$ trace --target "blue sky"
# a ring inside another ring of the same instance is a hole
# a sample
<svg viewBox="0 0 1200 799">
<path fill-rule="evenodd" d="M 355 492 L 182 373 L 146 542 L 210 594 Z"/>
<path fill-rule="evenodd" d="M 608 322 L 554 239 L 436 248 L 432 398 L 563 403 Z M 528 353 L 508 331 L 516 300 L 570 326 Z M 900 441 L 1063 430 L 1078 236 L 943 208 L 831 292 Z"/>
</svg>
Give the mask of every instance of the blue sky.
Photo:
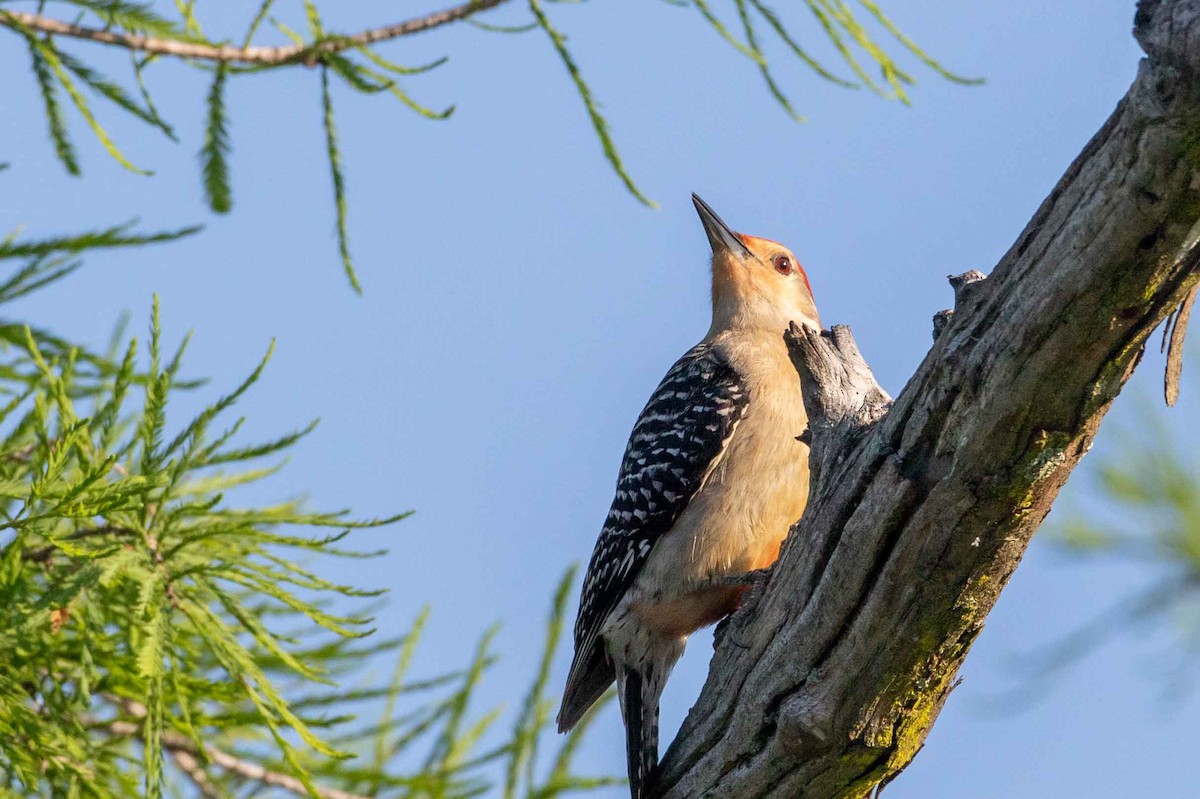
<svg viewBox="0 0 1200 799">
<path fill-rule="evenodd" d="M 265 378 L 243 405 L 251 435 L 267 436 L 323 419 L 282 475 L 249 499 L 307 494 L 314 505 L 377 516 L 413 507 L 417 515 L 393 528 L 363 535 L 363 546 L 390 546 L 388 558 L 329 567 L 333 578 L 393 590 L 381 628 L 399 631 L 426 602 L 435 610 L 419 666 L 430 674 L 461 665 L 486 626 L 501 619 L 501 660 L 483 698 L 516 706 L 535 661 L 551 589 L 569 563 L 586 560 L 605 512 L 628 431 L 662 372 L 708 328 L 707 244 L 688 197 L 697 190 L 737 229 L 786 242 L 806 265 L 825 324 L 848 323 L 884 387 L 896 394 L 928 348 L 931 313 L 951 303 L 946 274 L 992 267 L 1133 79 L 1139 52 L 1130 36 L 1133 0 L 1062 0 L 1058 3 L 889 0 L 884 6 L 918 42 L 956 71 L 988 79 L 981 88 L 951 85 L 914 63 L 913 108 L 823 84 L 774 48 L 780 79 L 809 123 L 796 125 L 772 101 L 752 64 L 716 38 L 693 8 L 618 0 L 549 7 L 604 108 L 628 168 L 661 210 L 648 210 L 629 197 L 604 161 L 574 90 L 544 35 L 500 36 L 462 25 L 394 43 L 381 52 L 410 64 L 450 54 L 447 66 L 405 84 L 424 103 L 458 106 L 449 122 L 427 122 L 390 100 L 335 92 L 349 187 L 352 244 L 366 295 L 353 295 L 338 266 L 316 75 L 299 71 L 231 81 L 234 213 L 214 218 L 202 204 L 197 165 L 206 78 L 170 64 L 150 79 L 163 112 L 181 132 L 182 146 L 114 119 L 110 129 L 135 162 L 158 171 L 152 179 L 123 172 L 76 123 L 85 177 L 73 180 L 54 162 L 24 49 L 13 36 L 0 37 L 0 68 L 6 76 L 0 151 L 14 166 L 0 178 L 0 229 L 22 224 L 33 237 L 141 218 L 148 229 L 206 222 L 203 235 L 169 247 L 92 257 L 83 273 L 20 306 L 27 319 L 76 339 L 100 344 L 125 308 L 141 330 L 153 291 L 160 293 L 168 336 L 195 329 L 187 370 L 228 387 L 253 367 L 272 336 L 279 346 Z M 1036 540 L 965 665 L 963 680 L 915 764 L 887 790 L 889 798 L 949 796 L 983 799 L 1076 795 L 1105 799 L 1193 796 L 1195 694 L 1165 698 L 1152 672 L 1171 639 L 1116 640 L 1070 670 L 1035 703 L 1010 700 L 1026 674 L 1019 656 L 1059 639 L 1146 582 L 1147 571 L 1126 565 L 1077 565 Z M 666 692 L 663 736 L 668 741 L 703 682 L 711 644 L 696 637 Z M 622 770 L 622 742 L 615 708 L 589 739 L 579 766 L 598 773 Z M 324 10 L 331 30 L 395 20 L 395 4 L 371 1 Z M 1197 442 L 1195 358 L 1182 405 L 1166 417 L 1176 440 Z M 1100 456 L 1119 453 L 1114 426 L 1136 431 L 1139 403 L 1121 398 L 1095 448 Z M 1155 402 L 1163 361 L 1151 353 L 1127 393 Z M 1084 464 L 1059 503 L 1078 510 L 1095 505 Z M 792 7 L 797 32 L 828 54 L 811 24 Z M 528 13 L 519 4 L 487 16 L 494 22 L 525 22 Z M 244 14 L 200 15 L 212 35 Z M 554 667 L 557 685 L 565 676 L 565 650 Z"/>
</svg>

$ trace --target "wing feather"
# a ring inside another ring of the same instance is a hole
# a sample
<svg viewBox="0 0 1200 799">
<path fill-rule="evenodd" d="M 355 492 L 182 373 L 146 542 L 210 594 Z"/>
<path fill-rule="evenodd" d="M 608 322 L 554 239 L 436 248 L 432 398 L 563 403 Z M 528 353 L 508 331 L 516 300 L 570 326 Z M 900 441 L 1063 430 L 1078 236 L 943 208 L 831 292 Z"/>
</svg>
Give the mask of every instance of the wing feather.
<svg viewBox="0 0 1200 799">
<path fill-rule="evenodd" d="M 559 718 L 560 728 L 569 728 L 596 698 L 596 669 L 611 668 L 606 656 L 594 651 L 600 629 L 643 567 L 656 541 L 669 531 L 719 461 L 748 405 L 748 393 L 741 377 L 711 344 L 703 343 L 691 349 L 668 372 L 647 403 L 633 429 L 620 467 L 614 499 L 596 544 L 584 579 L 575 631 L 576 651 Z"/>
</svg>

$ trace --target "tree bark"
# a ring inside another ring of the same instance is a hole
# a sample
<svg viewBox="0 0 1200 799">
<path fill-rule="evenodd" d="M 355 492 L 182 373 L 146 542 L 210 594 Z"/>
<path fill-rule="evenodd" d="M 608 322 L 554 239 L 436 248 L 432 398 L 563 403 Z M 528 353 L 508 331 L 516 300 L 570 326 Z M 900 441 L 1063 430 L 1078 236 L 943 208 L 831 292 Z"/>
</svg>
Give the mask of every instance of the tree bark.
<svg viewBox="0 0 1200 799">
<path fill-rule="evenodd" d="M 705 688 L 663 761 L 658 792 L 668 799 L 780 797 L 863 797 L 898 774 L 917 754 L 955 683 L 955 675 L 992 607 L 1062 485 L 1088 449 L 1106 411 L 1139 361 L 1148 336 L 1200 281 L 1200 0 L 1140 0 L 1133 32 L 1146 54 L 1133 85 L 1108 121 L 1080 154 L 988 279 L 959 281 L 953 316 L 944 318 L 932 350 L 893 404 L 879 388 L 845 327 L 818 333 L 795 327 L 787 334 L 810 418 L 812 485 L 808 509 L 794 528 L 770 577 L 723 628 Z"/>
</svg>

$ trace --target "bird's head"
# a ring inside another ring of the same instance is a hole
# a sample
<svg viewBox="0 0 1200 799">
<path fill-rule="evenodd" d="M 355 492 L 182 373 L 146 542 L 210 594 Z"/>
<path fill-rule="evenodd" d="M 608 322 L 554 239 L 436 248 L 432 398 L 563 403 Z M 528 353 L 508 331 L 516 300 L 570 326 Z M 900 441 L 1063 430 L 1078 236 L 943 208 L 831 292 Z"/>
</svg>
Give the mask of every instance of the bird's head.
<svg viewBox="0 0 1200 799">
<path fill-rule="evenodd" d="M 791 321 L 820 328 L 820 323 L 807 275 L 792 252 L 777 242 L 734 232 L 702 199 L 693 194 L 692 199 L 706 231 L 712 250 L 713 330 L 736 328 L 764 328 L 774 332 L 783 332 Z"/>
</svg>

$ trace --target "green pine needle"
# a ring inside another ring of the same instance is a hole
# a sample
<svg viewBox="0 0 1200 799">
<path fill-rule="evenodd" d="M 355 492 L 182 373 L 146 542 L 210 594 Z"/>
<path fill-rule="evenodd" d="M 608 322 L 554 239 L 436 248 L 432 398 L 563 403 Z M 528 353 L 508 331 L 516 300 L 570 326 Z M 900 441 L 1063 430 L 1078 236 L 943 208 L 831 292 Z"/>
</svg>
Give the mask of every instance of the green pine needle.
<svg viewBox="0 0 1200 799">
<path fill-rule="evenodd" d="M 567 604 L 577 569 L 573 565 L 563 576 L 555 590 L 541 659 L 530 690 L 526 696 L 513 733 L 504 786 L 503 799 L 516 799 L 520 778 L 524 775 L 525 791 L 527 795 L 535 790 L 534 770 L 537 764 L 538 742 L 542 731 L 549 723 L 548 705 L 545 694 L 548 685 L 554 656 L 558 649 L 564 627 Z"/>
<path fill-rule="evenodd" d="M 87 233 L 25 242 L 13 240 L 0 241 L 0 259 L 20 257 L 37 257 L 57 253 L 76 253 L 89 250 L 139 246 L 174 241 L 194 234 L 202 230 L 202 226 L 192 226 L 173 231 L 168 231 L 146 234 L 132 234 L 128 232 L 135 222 Z"/>
<path fill-rule="evenodd" d="M 347 205 L 343 170 L 337 136 L 328 76 L 328 67 L 324 66 L 320 69 L 321 79 L 322 113 L 328 159 L 333 187 L 336 213 L 336 227 L 339 252 L 345 273 L 354 291 L 361 295 L 362 289 L 353 266 L 349 249 L 347 227 Z"/>
<path fill-rule="evenodd" d="M 176 9 L 180 14 L 184 21 L 184 29 L 187 34 L 199 37 L 204 36 L 199 22 L 195 16 L 194 9 L 196 0 L 175 0 Z"/>
<path fill-rule="evenodd" d="M 43 101 L 51 139 L 55 148 L 56 155 L 69 173 L 76 176 L 81 174 L 77 156 L 69 138 L 66 126 L 57 97 L 56 81 L 50 64 L 42 53 L 35 36 L 27 32 L 26 37 L 34 71 Z"/>
<path fill-rule="evenodd" d="M 786 96 L 776 82 L 771 72 L 766 59 L 758 43 L 755 31 L 748 11 L 747 0 L 735 0 L 739 18 L 743 26 L 749 48 L 758 55 L 759 70 L 771 94 L 791 118 L 799 123 L 807 120 L 797 113 Z"/>
<path fill-rule="evenodd" d="M 304 0 L 304 4 L 306 19 L 310 34 L 316 42 L 324 37 L 324 30 L 322 22 L 315 3 L 310 0 Z"/>
<path fill-rule="evenodd" d="M 150 175 L 154 173 L 135 166 L 121 152 L 94 116 L 86 100 L 70 77 L 56 49 L 48 42 L 32 37 L 30 38 L 59 81 L 80 114 L 92 130 L 97 139 L 114 160 L 130 171 L 140 175 Z"/>
<path fill-rule="evenodd" d="M 448 62 L 448 57 L 442 57 L 427 64 L 414 67 L 408 67 L 389 60 L 380 55 L 371 47 L 360 46 L 355 48 L 358 52 L 385 71 L 404 76 L 420 74 L 432 71 Z M 467 22 L 473 21 L 468 17 Z"/>
<path fill-rule="evenodd" d="M 443 120 L 449 118 L 455 110 L 455 106 L 451 105 L 441 111 L 436 111 L 418 103 L 400 88 L 397 82 L 385 74 L 361 65 L 356 65 L 356 70 L 378 83 L 372 85 L 371 91 L 375 91 L 375 86 L 387 90 L 409 108 L 425 118 L 433 120 Z M 366 50 L 369 59 L 371 54 Z"/>
<path fill-rule="evenodd" d="M 847 81 L 832 74 L 797 43 L 774 11 L 759 0 L 751 0 L 751 2 L 780 38 L 798 58 L 820 77 L 845 88 L 855 89 L 859 88 L 859 84 Z"/>
<path fill-rule="evenodd" d="M 160 130 L 170 139 L 175 140 L 174 130 L 159 117 L 156 111 L 150 106 L 143 108 L 135 101 L 118 85 L 109 80 L 66 52 L 59 51 L 58 55 L 64 66 L 79 78 L 92 89 L 135 117 Z"/>
<path fill-rule="evenodd" d="M 858 21 L 848 6 L 841 0 L 815 0 L 824 7 L 825 11 L 837 21 L 858 45 L 865 52 L 878 64 L 887 82 L 892 88 L 893 95 L 906 105 L 911 104 L 903 85 L 915 83 L 913 78 L 899 67 L 893 59 L 878 46 Z"/>
<path fill-rule="evenodd" d="M 154 61 L 156 57 L 152 55 L 142 59 L 138 58 L 136 53 L 131 51 L 130 56 L 138 89 L 146 110 L 153 119 L 157 120 L 163 127 L 164 133 L 173 141 L 178 141 L 173 129 L 163 121 L 151 97 L 145 81 L 144 72 L 146 66 Z"/>
<path fill-rule="evenodd" d="M 701 14 L 714 30 L 729 44 L 761 67 L 765 65 L 765 61 L 761 53 L 752 47 L 739 41 L 716 16 L 705 0 L 692 0 Z"/>
<path fill-rule="evenodd" d="M 380 93 L 388 88 L 388 82 L 374 79 L 366 69 L 355 63 L 348 58 L 337 54 L 327 54 L 322 57 L 322 62 L 331 69 L 349 85 L 356 90 L 368 94 Z"/>
<path fill-rule="evenodd" d="M 223 464 L 238 463 L 254 460 L 281 452 L 297 443 L 311 433 L 317 427 L 319 420 L 315 420 L 306 427 L 265 443 L 236 449 L 217 452 L 205 458 L 203 462 L 205 466 L 214 466 Z"/>
<path fill-rule="evenodd" d="M 273 17 L 268 17 L 268 19 L 275 28 L 286 36 L 294 45 L 301 46 L 304 44 L 303 36 L 280 20 Z"/>
<path fill-rule="evenodd" d="M 149 4 L 134 3 L 123 0 L 63 0 L 68 3 L 86 10 L 96 15 L 108 26 L 120 28 L 128 31 L 158 38 L 185 39 L 185 34 L 176 24 L 157 14 Z M 186 40 L 195 40 L 187 36 Z"/>
<path fill-rule="evenodd" d="M 893 21 L 885 15 L 881 8 L 872 0 L 858 0 L 880 24 L 907 49 L 927 66 L 944 78 L 953 82 L 966 85 L 979 85 L 985 82 L 982 78 L 966 78 L 950 71 L 930 56 L 909 37 L 903 33 Z"/>
<path fill-rule="evenodd" d="M 600 112 L 591 92 L 574 60 L 566 46 L 565 36 L 553 26 L 544 12 L 538 0 L 529 0 L 530 8 L 541 28 L 546 32 L 576 87 L 578 93 L 586 108 L 594 130 L 601 143 L 605 157 L 631 194 L 644 204 L 653 208 L 658 207 L 656 203 L 644 195 L 636 185 L 626 170 L 608 130 L 607 122 Z"/>
<path fill-rule="evenodd" d="M 806 4 L 824 31 L 829 40 L 835 47 L 845 62 L 862 82 L 873 92 L 886 99 L 896 99 L 895 95 L 889 93 L 878 85 L 864 70 L 850 50 L 826 8 L 819 0 L 805 0 Z"/>
<path fill-rule="evenodd" d="M 7 280 L 0 284 L 0 304 L 11 302 L 70 275 L 82 265 L 80 261 L 72 261 L 62 257 L 41 256 L 30 260 L 27 264 L 19 269 Z"/>
<path fill-rule="evenodd" d="M 145 769 L 145 796 L 149 799 L 161 799 L 164 773 L 163 764 L 163 747 L 164 711 L 163 690 L 161 674 L 156 674 L 147 680 L 146 713 L 142 732 Z M 150 653 L 150 657 L 159 659 L 157 666 L 161 670 L 161 652 L 158 647 L 162 643 L 155 632 L 155 639 L 143 644 Z M 157 621 L 153 625 L 153 629 L 159 629 Z M 155 667 L 152 661 L 150 668 Z"/>
<path fill-rule="evenodd" d="M 205 194 L 210 208 L 217 213 L 228 213 L 232 207 L 232 198 L 228 162 L 228 158 L 231 148 L 228 130 L 227 112 L 224 100 L 224 92 L 227 75 L 226 65 L 222 63 L 217 67 L 207 99 L 207 118 L 200 156 Z"/>
<path fill-rule="evenodd" d="M 243 40 L 243 47 L 249 47 L 262 23 L 267 17 L 275 0 L 263 0 L 260 5 L 247 31 Z"/>
</svg>

